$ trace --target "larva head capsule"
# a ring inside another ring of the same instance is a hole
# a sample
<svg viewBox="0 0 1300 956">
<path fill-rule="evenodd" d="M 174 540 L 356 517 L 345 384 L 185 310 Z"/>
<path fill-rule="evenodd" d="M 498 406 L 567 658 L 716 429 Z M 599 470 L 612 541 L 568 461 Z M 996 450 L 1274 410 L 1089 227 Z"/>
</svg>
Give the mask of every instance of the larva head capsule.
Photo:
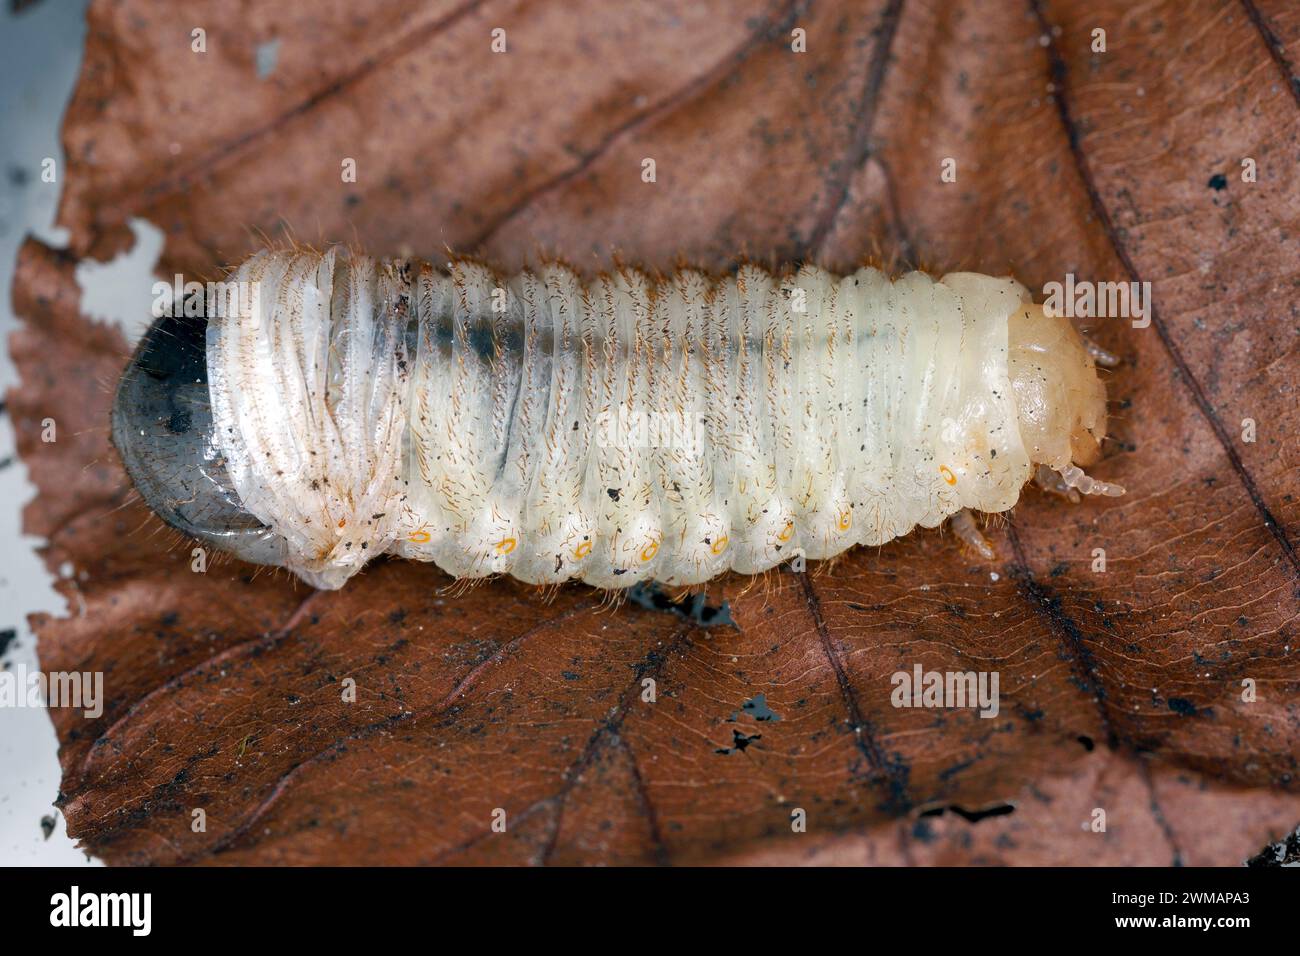
<svg viewBox="0 0 1300 956">
<path fill-rule="evenodd" d="M 1008 317 L 1008 370 L 1017 407 L 1020 434 L 1031 461 L 1063 473 L 1075 466 L 1087 466 L 1099 460 L 1107 425 L 1106 391 L 1083 340 L 1066 317 L 1047 314 L 1040 305 L 1025 303 Z"/>
</svg>

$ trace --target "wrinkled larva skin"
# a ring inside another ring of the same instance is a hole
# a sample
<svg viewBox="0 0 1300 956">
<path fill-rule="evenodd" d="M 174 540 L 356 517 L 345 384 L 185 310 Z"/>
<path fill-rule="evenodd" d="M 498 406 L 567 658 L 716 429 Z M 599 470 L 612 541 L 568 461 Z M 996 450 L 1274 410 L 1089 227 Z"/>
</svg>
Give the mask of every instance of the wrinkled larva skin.
<svg viewBox="0 0 1300 956">
<path fill-rule="evenodd" d="M 750 265 L 719 281 L 687 269 L 658 281 L 628 268 L 585 282 L 562 264 L 501 279 L 479 263 L 456 260 L 445 272 L 421 261 L 378 261 L 336 247 L 325 252 L 263 252 L 249 259 L 229 278 L 255 291 L 255 306 L 202 320 L 159 319 L 122 381 L 114 413 L 114 439 L 139 490 L 168 523 L 255 562 L 282 565 L 316 587 L 336 589 L 380 553 L 433 562 L 458 579 L 505 574 L 539 585 L 576 578 L 604 589 L 645 581 L 690 586 L 727 571 L 758 573 L 797 556 L 827 559 L 856 544 L 881 544 L 918 526 L 934 527 L 963 508 L 997 513 L 1013 506 L 1037 463 L 1059 468 L 1093 461 L 1105 431 L 1105 393 L 1082 342 L 1065 320 L 1046 316 L 1015 281 L 959 272 L 936 281 L 915 271 L 896 280 L 868 267 L 840 279 L 812 266 L 780 279 Z"/>
</svg>

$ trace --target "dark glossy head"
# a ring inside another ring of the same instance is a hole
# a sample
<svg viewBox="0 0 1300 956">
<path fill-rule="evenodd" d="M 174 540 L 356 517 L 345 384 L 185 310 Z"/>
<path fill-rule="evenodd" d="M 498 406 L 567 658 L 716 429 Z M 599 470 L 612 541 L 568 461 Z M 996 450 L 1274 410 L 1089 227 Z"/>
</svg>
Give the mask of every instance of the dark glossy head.
<svg viewBox="0 0 1300 956">
<path fill-rule="evenodd" d="M 206 367 L 206 321 L 205 317 L 165 316 L 152 323 L 118 384 L 112 414 L 112 438 L 134 485 L 151 509 L 170 526 L 253 563 L 279 565 L 285 557 L 285 542 L 244 509 L 230 482 L 224 461 L 212 443 L 213 430 Z"/>
</svg>

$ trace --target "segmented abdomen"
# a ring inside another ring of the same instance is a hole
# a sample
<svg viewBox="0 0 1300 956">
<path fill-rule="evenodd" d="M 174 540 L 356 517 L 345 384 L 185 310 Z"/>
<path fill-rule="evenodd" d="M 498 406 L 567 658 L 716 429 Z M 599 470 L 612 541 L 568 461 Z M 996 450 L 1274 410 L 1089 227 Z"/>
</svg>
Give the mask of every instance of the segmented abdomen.
<svg viewBox="0 0 1300 956">
<path fill-rule="evenodd" d="M 840 279 L 812 266 L 780 279 L 750 265 L 719 281 L 688 269 L 659 280 L 627 268 L 584 282 L 558 263 L 501 280 L 484 266 L 462 259 L 444 271 L 419 261 L 379 262 L 334 248 L 326 253 L 261 253 L 243 264 L 234 279 L 255 284 L 257 309 L 210 320 L 207 345 L 215 440 L 246 509 L 287 538 L 290 567 L 317 587 L 338 587 L 370 558 L 386 552 L 434 562 L 457 578 L 507 573 L 536 584 L 576 578 L 616 589 L 652 578 L 671 585 L 702 582 L 728 569 L 757 573 L 800 554 L 816 559 L 934 525 L 963 507 L 999 512 L 1013 505 L 1030 471 L 1007 374 L 1007 316 L 1028 294 L 1013 280 L 957 273 L 938 281 L 916 272 L 893 281 L 870 267 Z"/>
</svg>

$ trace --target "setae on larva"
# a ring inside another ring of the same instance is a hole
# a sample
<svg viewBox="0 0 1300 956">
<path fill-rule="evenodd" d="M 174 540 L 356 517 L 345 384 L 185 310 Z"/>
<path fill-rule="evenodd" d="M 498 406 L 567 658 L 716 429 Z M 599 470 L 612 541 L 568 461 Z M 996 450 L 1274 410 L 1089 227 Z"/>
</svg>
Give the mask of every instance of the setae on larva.
<svg viewBox="0 0 1300 956">
<path fill-rule="evenodd" d="M 286 567 L 317 588 L 339 588 L 370 559 L 386 552 L 435 563 L 457 579 L 506 574 L 538 585 L 576 579 L 616 589 L 653 579 L 668 585 L 695 585 L 728 570 L 757 573 L 795 556 L 827 559 L 856 544 L 878 544 L 957 514 L 959 534 L 982 544 L 966 509 L 997 513 L 1011 508 L 1036 469 L 1063 491 L 1122 494 L 1079 470 L 1097 459 L 1106 427 L 1105 393 L 1088 348 L 1066 319 L 1047 315 L 1015 280 L 959 272 L 936 280 L 916 271 L 894 280 L 870 267 L 840 279 L 812 266 L 780 278 L 750 264 L 721 280 L 687 268 L 660 279 L 624 267 L 586 283 L 561 263 L 501 280 L 476 261 L 454 260 L 445 271 L 416 260 L 380 261 L 339 248 L 262 252 L 245 261 L 225 284 L 230 303 L 207 301 L 209 316 L 163 316 L 151 327 L 119 384 L 113 415 L 113 439 L 139 492 L 167 523 L 249 561 Z"/>
</svg>

